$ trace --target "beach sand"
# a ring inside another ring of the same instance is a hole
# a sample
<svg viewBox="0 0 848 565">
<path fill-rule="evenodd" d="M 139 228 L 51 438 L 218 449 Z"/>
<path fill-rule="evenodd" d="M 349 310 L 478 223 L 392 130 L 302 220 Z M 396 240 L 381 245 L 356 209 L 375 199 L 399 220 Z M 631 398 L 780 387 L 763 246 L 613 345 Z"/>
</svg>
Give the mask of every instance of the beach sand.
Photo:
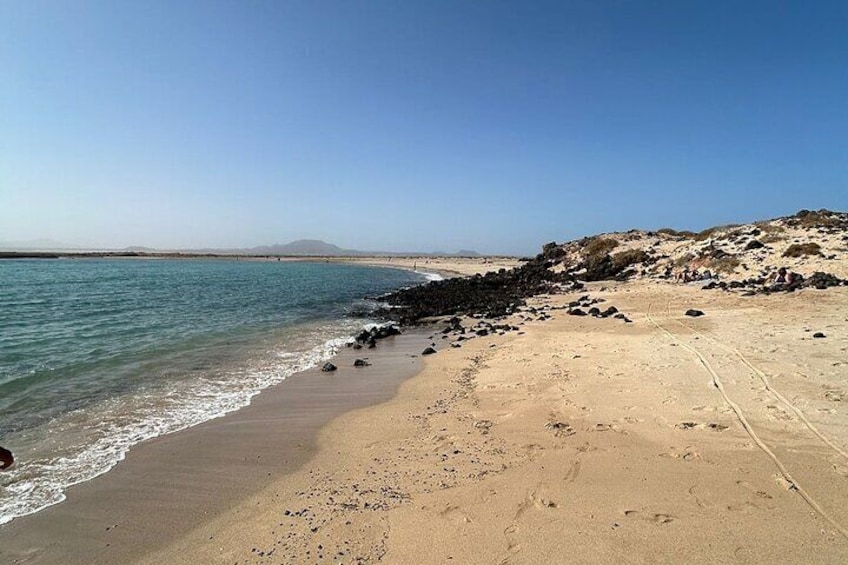
<svg viewBox="0 0 848 565">
<path fill-rule="evenodd" d="M 522 331 L 473 338 L 452 349 L 436 324 L 431 334 L 440 352 L 424 358 L 422 371 L 402 384 L 397 395 L 380 404 L 357 409 L 340 399 L 340 409 L 323 411 L 324 398 L 309 407 L 284 405 L 286 394 L 262 393 L 252 407 L 228 417 L 141 446 L 108 475 L 72 490 L 66 503 L 0 529 L 0 557 L 11 563 L 472 563 L 840 563 L 848 561 L 848 353 L 848 289 L 804 290 L 790 294 L 748 297 L 661 282 L 591 283 L 583 293 L 617 307 L 634 321 L 571 316 L 562 308 L 578 294 L 543 296 L 530 300 L 537 313 L 523 312 L 510 318 Z M 324 422 L 314 441 L 286 442 L 293 408 L 303 409 L 300 418 L 321 406 Z M 210 491 L 223 484 L 231 491 L 218 502 Z M 238 456 L 217 456 L 219 445 L 229 446 Z M 690 307 L 706 312 L 697 319 L 682 315 Z M 200 499 L 195 511 L 183 508 Z M 152 492 L 155 505 L 143 502 Z"/>
<path fill-rule="evenodd" d="M 143 563 L 369 563 L 566 563 L 749 562 L 837 563 L 848 559 L 848 456 L 848 417 L 841 408 L 848 395 L 846 384 L 846 289 L 747 298 L 668 284 L 591 285 L 589 293 L 626 312 L 635 322 L 568 316 L 564 310 L 551 310 L 551 321 L 522 321 L 525 333 L 479 338 L 427 358 L 423 372 L 403 384 L 399 395 L 389 402 L 343 415 L 321 430 L 316 454 L 298 471 L 286 475 L 225 514 L 201 524 L 188 535 L 148 556 Z M 574 295 L 536 299 L 536 306 L 562 306 Z M 701 308 L 707 315 L 693 320 L 682 315 L 689 308 Z M 712 381 L 718 380 L 738 415 Z M 823 340 L 811 337 L 818 330 L 828 335 Z"/>
<path fill-rule="evenodd" d="M 425 257 L 405 256 L 403 257 L 351 257 L 331 258 L 330 261 L 406 269 L 421 272 L 439 274 L 446 277 L 475 275 L 502 269 L 510 269 L 522 263 L 515 257 Z"/>
</svg>

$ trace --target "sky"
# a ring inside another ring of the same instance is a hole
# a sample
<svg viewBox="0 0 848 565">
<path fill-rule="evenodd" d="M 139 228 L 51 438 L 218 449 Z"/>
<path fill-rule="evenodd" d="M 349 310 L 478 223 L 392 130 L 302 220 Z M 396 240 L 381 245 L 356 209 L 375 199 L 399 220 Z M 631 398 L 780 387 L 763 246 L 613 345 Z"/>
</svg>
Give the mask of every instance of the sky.
<svg viewBox="0 0 848 565">
<path fill-rule="evenodd" d="M 49 239 L 84 247 L 150 246 L 159 248 L 248 247 L 311 238 L 361 250 L 424 251 L 470 249 L 485 253 L 534 254 L 543 243 L 632 228 L 700 229 L 791 214 L 803 208 L 848 210 L 848 2 L 712 1 L 340 1 L 0 1 L 0 242 Z"/>
</svg>

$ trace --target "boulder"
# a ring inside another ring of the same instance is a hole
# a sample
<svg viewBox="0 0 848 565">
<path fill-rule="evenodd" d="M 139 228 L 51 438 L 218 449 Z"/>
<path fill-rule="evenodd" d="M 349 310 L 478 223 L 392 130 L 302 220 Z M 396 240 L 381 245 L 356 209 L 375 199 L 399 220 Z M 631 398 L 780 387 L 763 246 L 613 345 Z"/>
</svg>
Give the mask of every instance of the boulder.
<svg viewBox="0 0 848 565">
<path fill-rule="evenodd" d="M 437 351 L 432 347 L 428 347 L 422 351 L 422 355 L 429 355 L 437 353 Z"/>
<path fill-rule="evenodd" d="M 686 317 L 687 316 L 694 317 L 699 317 L 704 315 L 704 312 L 699 310 L 694 309 L 690 309 L 685 312 Z"/>
<path fill-rule="evenodd" d="M 362 359 L 356 359 L 354 362 L 354 367 L 365 367 L 370 366 L 370 363 Z"/>
<path fill-rule="evenodd" d="M 337 368 L 333 363 L 327 362 L 322 366 L 322 371 L 325 372 L 330 372 L 335 371 L 338 369 Z"/>
</svg>

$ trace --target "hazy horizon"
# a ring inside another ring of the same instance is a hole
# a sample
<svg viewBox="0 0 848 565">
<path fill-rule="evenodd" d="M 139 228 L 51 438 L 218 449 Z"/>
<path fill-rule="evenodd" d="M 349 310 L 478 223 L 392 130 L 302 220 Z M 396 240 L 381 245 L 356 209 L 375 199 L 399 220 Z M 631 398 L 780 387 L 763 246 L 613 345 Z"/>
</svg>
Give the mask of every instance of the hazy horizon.
<svg viewBox="0 0 848 565">
<path fill-rule="evenodd" d="M 633 228 L 696 229 L 788 215 L 802 208 L 848 210 L 846 131 L 848 3 L 585 2 L 481 3 L 435 1 L 420 5 L 389 2 L 231 2 L 59 3 L 36 1 L 5 5 L 0 54 L 0 243 L 48 239 L 83 248 L 149 247 L 158 249 L 247 248 L 314 238 L 349 249 L 387 251 L 475 250 L 483 254 L 532 255 L 546 242 Z"/>
</svg>

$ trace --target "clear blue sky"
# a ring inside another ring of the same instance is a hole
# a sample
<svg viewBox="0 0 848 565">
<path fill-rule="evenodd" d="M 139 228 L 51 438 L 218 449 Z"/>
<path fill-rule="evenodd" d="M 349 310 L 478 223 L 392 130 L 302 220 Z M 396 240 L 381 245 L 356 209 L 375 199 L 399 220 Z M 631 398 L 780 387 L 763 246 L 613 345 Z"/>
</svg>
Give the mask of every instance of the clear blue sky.
<svg viewBox="0 0 848 565">
<path fill-rule="evenodd" d="M 85 246 L 242 247 L 316 237 L 349 248 L 535 253 L 544 242 L 633 227 L 694 229 L 793 213 L 801 208 L 848 209 L 848 2 L 712 1 L 621 2 L 297 1 L 98 1 L 0 1 L 0 242 L 47 238 Z"/>
</svg>

